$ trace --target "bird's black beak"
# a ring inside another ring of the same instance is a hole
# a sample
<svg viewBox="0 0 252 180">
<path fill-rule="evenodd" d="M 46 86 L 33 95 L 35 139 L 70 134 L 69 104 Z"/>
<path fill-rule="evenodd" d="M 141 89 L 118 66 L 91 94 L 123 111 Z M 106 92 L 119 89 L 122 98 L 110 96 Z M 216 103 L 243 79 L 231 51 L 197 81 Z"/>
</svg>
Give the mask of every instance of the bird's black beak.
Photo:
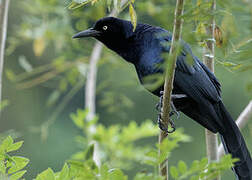
<svg viewBox="0 0 252 180">
<path fill-rule="evenodd" d="M 91 37 L 95 37 L 99 36 L 101 32 L 93 29 L 94 28 L 90 28 L 90 29 L 85 30 L 78 33 L 73 36 L 72 38 L 76 38 Z"/>
</svg>

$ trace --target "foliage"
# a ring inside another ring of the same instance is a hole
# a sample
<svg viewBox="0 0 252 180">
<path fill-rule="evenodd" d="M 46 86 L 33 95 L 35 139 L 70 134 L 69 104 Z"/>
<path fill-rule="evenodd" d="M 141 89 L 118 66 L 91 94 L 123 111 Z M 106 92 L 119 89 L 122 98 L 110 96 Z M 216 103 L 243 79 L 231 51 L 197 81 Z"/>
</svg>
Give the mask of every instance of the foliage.
<svg viewBox="0 0 252 180">
<path fill-rule="evenodd" d="M 3 179 L 17 180 L 21 178 L 26 172 L 26 170 L 23 170 L 27 165 L 29 162 L 30 161 L 26 158 L 19 156 L 14 156 L 10 155 L 11 152 L 19 150 L 22 145 L 23 145 L 23 141 L 15 142 L 15 144 L 11 136 L 8 136 L 7 138 L 3 140 L 0 146 L 0 178 Z"/>
<path fill-rule="evenodd" d="M 170 169 L 170 173 L 173 178 L 178 180 L 183 179 L 188 179 L 193 180 L 204 179 L 209 180 L 214 179 L 223 172 L 223 170 L 229 169 L 235 164 L 233 163 L 237 161 L 237 159 L 232 159 L 231 155 L 226 155 L 222 157 L 218 163 L 214 162 L 208 164 L 208 162 L 207 158 L 203 158 L 199 161 L 195 160 L 192 164 L 191 167 L 187 167 L 187 166 L 183 161 L 179 161 L 177 167 L 175 166 L 171 166 Z"/>
<path fill-rule="evenodd" d="M 11 60 L 6 62 L 5 74 L 13 85 L 6 90 L 7 95 L 14 89 L 8 100 L 0 103 L 0 110 L 10 104 L 10 118 L 2 124 L 10 122 L 11 126 L 22 126 L 26 133 L 30 126 L 35 126 L 36 131 L 42 132 L 47 135 L 49 126 L 57 118 L 61 120 L 78 105 L 83 96 L 74 97 L 84 86 L 88 67 L 89 53 L 92 49 L 93 41 L 86 39 L 80 41 L 72 40 L 72 35 L 76 32 L 88 28 L 98 19 L 105 16 L 114 9 L 119 12 L 121 18 L 130 19 L 134 27 L 139 21 L 163 27 L 171 31 L 172 30 L 175 1 L 160 0 L 136 1 L 129 1 L 124 7 L 119 6 L 122 0 L 108 0 L 104 1 L 92 0 L 71 0 L 64 1 L 52 0 L 48 1 L 40 0 L 24 0 L 13 3 L 13 8 L 12 12 L 15 20 L 9 23 L 10 29 L 7 47 L 7 57 Z M 186 142 L 190 139 L 180 129 L 160 146 L 164 153 L 159 156 L 158 151 L 159 145 L 154 146 L 153 140 L 158 133 L 158 128 L 149 120 L 140 124 L 139 122 L 147 116 L 152 119 L 153 111 L 147 112 L 146 97 L 129 91 L 136 89 L 137 83 L 135 72 L 129 74 L 129 69 L 125 69 L 127 73 L 123 73 L 126 66 L 118 57 L 105 49 L 98 65 L 100 74 L 98 80 L 96 93 L 100 118 L 96 117 L 90 123 L 85 120 L 88 110 L 79 110 L 71 114 L 71 118 L 82 134 L 75 138 L 79 149 L 64 165 L 61 171 L 57 172 L 49 168 L 35 178 L 40 179 L 131 179 L 140 180 L 145 179 L 150 180 L 155 179 L 159 180 L 157 164 L 171 155 L 181 142 Z M 217 10 L 213 13 L 209 12 L 210 3 L 202 0 L 187 0 L 185 6 L 183 39 L 191 45 L 195 54 L 200 58 L 202 48 L 208 39 L 206 33 L 207 21 L 211 16 L 215 16 L 217 27 L 215 40 L 217 44 L 216 53 L 216 61 L 217 67 L 224 67 L 220 70 L 220 75 L 225 74 L 223 68 L 240 76 L 241 82 L 246 81 L 247 85 L 247 92 L 252 92 L 252 83 L 250 73 L 252 68 L 251 59 L 251 10 L 252 4 L 248 1 L 223 0 L 217 2 Z M 177 165 L 171 163 L 170 172 L 171 176 L 175 179 L 211 178 L 229 168 L 234 161 L 229 156 L 225 156 L 220 162 L 206 165 L 206 158 L 194 162 L 189 166 L 179 158 Z M 15 143 L 8 137 L 0 147 L 5 150 L 1 151 L 1 178 L 20 178 L 25 173 L 24 164 L 29 162 L 27 158 L 17 158 L 8 152 L 7 146 L 13 147 Z M 31 100 L 23 99 L 18 111 L 13 112 L 18 96 L 16 91 L 30 88 L 26 91 L 22 91 L 24 98 L 27 92 L 34 92 L 39 85 L 40 98 L 36 103 L 42 103 L 37 109 L 47 109 L 29 117 L 34 111 L 29 109 L 28 103 L 34 104 L 34 93 L 28 94 Z M 97 167 L 91 158 L 93 151 L 93 141 L 98 142 L 102 163 L 101 167 Z M 70 128 L 66 122 L 60 120 L 65 134 Z M 146 80 L 151 81 L 158 79 L 157 83 L 163 82 L 161 78 L 153 76 Z M 232 110 L 241 109 L 236 101 L 232 106 Z M 184 122 L 188 126 L 186 130 L 190 131 L 192 124 Z M 20 114 L 25 114 L 25 121 L 20 120 Z M 15 113 L 17 122 L 10 121 Z M 230 99 L 235 98 L 232 87 Z M 67 106 L 71 100 L 76 104 Z M 133 118 L 129 114 L 135 115 L 136 111 L 138 116 Z M 22 110 L 27 106 L 27 114 Z M 110 124 L 119 121 L 123 124 Z M 142 88 L 138 86 L 138 90 L 144 92 Z M 123 120 L 130 123 L 125 126 Z M 34 141 L 32 145 L 36 146 L 38 142 Z M 195 151 L 192 146 L 188 151 Z M 17 172 L 8 171 L 12 168 Z M 140 115 L 140 109 L 145 112 Z M 228 76 L 227 81 L 233 79 Z M 190 132 L 196 134 L 194 129 Z M 58 138 L 63 138 L 61 133 Z M 237 81 L 237 87 L 241 85 Z M 43 125 L 38 127 L 42 121 Z M 134 88 L 130 88 L 133 84 Z M 109 117 L 105 116 L 109 113 Z"/>
<path fill-rule="evenodd" d="M 132 143 L 137 140 L 151 136 L 156 135 L 157 131 L 150 122 L 147 121 L 138 127 L 135 123 L 131 123 L 127 126 L 122 128 L 117 126 L 106 128 L 100 124 L 98 127 L 103 129 L 98 131 L 88 140 L 90 141 L 97 140 L 100 146 L 100 151 L 106 155 L 100 168 L 93 162 L 94 144 L 92 144 L 73 155 L 72 159 L 67 161 L 59 172 L 54 172 L 50 167 L 36 176 L 35 180 L 76 180 L 80 179 L 99 180 L 127 180 L 128 177 L 121 169 L 112 167 L 118 167 L 118 162 L 126 160 L 131 160 L 142 161 L 142 163 L 152 167 L 155 171 L 146 173 L 140 172 L 135 175 L 134 180 L 143 180 L 148 179 L 159 180 L 163 179 L 158 174 L 158 164 L 166 159 L 171 153 L 174 148 L 178 147 L 180 142 L 186 142 L 190 140 L 188 136 L 184 134 L 181 129 L 167 138 L 161 145 L 156 144 L 156 148 L 145 147 L 141 149 Z M 187 179 L 190 175 L 192 180 L 193 179 L 203 178 L 212 179 L 218 174 L 225 170 L 230 169 L 235 160 L 229 155 L 223 157 L 219 163 L 215 163 L 207 164 L 207 160 L 205 157 L 200 161 L 194 161 L 190 167 L 187 166 L 184 161 L 179 160 L 178 167 L 171 166 L 170 170 L 171 176 L 175 179 Z M 18 156 L 10 156 L 9 153 L 13 151 L 17 151 L 22 145 L 24 141 L 21 141 L 14 143 L 12 138 L 9 136 L 1 143 L 0 150 L 0 170 L 2 179 L 9 177 L 10 180 L 20 179 L 27 171 L 22 169 L 28 164 L 29 160 L 26 158 Z M 82 132 L 86 134 L 90 126 L 97 121 L 97 118 L 90 123 L 84 120 L 88 110 L 78 110 L 76 114 L 72 114 L 71 116 L 76 126 L 84 131 Z M 83 142 L 87 141 L 87 136 L 77 138 L 82 138 Z M 119 167 L 125 168 L 126 164 L 121 164 Z M 158 149 L 161 149 L 162 154 L 158 155 Z"/>
</svg>

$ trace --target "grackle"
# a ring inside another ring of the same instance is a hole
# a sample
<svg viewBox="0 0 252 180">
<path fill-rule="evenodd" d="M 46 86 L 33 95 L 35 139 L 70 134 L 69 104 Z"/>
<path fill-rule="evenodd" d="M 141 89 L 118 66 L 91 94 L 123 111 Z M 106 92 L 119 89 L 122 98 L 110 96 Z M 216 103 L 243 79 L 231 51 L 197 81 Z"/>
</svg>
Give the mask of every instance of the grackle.
<svg viewBox="0 0 252 180">
<path fill-rule="evenodd" d="M 189 45 L 181 39 L 180 43 L 181 49 L 177 58 L 174 81 L 174 85 L 172 93 L 174 95 L 172 101 L 177 111 L 180 111 L 209 130 L 214 133 L 219 133 L 226 152 L 231 154 L 233 158 L 239 158 L 239 161 L 235 163 L 233 170 L 236 174 L 236 178 L 240 180 L 252 180 L 252 162 L 251 157 L 243 137 L 237 126 L 231 116 L 226 109 L 221 98 L 221 85 L 212 72 L 193 54 Z M 72 38 L 93 37 L 100 41 L 127 61 L 134 65 L 141 84 L 145 85 L 145 78 L 151 75 L 160 74 L 162 75 L 164 71 L 161 65 L 164 61 L 163 52 L 169 52 L 170 48 L 169 44 L 172 37 L 170 33 L 164 29 L 146 24 L 142 24 L 138 23 L 134 32 L 132 22 L 112 17 L 106 17 L 97 21 L 93 27 L 87 30 L 78 33 Z M 155 89 L 147 88 L 153 94 L 160 97 L 163 90 L 163 83 Z M 192 63 L 189 63 L 189 58 L 191 59 Z"/>
</svg>

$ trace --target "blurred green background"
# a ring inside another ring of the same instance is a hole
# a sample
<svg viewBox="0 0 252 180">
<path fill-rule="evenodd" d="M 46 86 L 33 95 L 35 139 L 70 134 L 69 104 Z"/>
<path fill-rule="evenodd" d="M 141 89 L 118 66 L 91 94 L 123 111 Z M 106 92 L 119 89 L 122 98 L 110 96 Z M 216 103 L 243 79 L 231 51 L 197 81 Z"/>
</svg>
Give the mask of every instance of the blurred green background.
<svg viewBox="0 0 252 180">
<path fill-rule="evenodd" d="M 86 76 L 90 53 L 95 42 L 93 39 L 75 40 L 71 38 L 74 33 L 92 26 L 94 22 L 108 13 L 107 2 L 103 1 L 75 10 L 68 10 L 69 1 L 51 0 L 47 1 L 39 0 L 25 0 L 21 1 L 11 1 L 9 14 L 6 57 L 5 58 L 3 88 L 3 99 L 9 100 L 9 104 L 2 112 L 0 131 L 2 133 L 12 130 L 17 133 L 19 138 L 25 141 L 20 153 L 30 159 L 26 176 L 29 179 L 48 167 L 58 170 L 63 164 L 79 148 L 74 139 L 81 131 L 74 126 L 69 116 L 70 112 L 76 112 L 77 108 L 84 108 L 84 83 L 71 97 L 69 102 L 65 103 L 64 99 Z M 248 103 L 251 98 L 252 80 L 251 66 L 252 46 L 250 42 L 252 37 L 252 1 L 237 1 L 217 2 L 216 22 L 223 32 L 223 44 L 217 48 L 217 60 L 215 64 L 215 73 L 222 85 L 222 97 L 229 111 L 235 119 Z M 107 126 L 113 124 L 121 124 L 125 125 L 132 121 L 140 123 L 149 118 L 156 124 L 157 114 L 154 108 L 159 99 L 149 93 L 140 86 L 133 66 L 124 61 L 105 47 L 98 65 L 97 90 L 96 99 L 99 122 Z M 192 142 L 183 144 L 172 154 L 169 164 L 175 164 L 180 159 L 190 164 L 194 159 L 200 159 L 206 155 L 204 129 L 190 119 L 183 115 L 176 122 L 177 127 L 183 127 L 186 133 L 192 137 Z M 155 0 L 136 0 L 135 7 L 138 17 L 138 21 L 164 27 L 171 31 L 175 1 Z M 192 45 L 193 51 L 198 57 L 202 57 L 202 48 L 199 44 L 201 35 L 200 24 L 203 20 L 204 15 L 200 15 L 195 8 L 200 1 L 187 1 L 185 8 L 186 16 L 183 29 L 183 38 Z M 250 121 L 242 131 L 245 137 L 248 147 L 252 153 L 252 122 Z M 137 165 L 127 172 L 131 176 L 142 168 Z M 129 19 L 128 8 L 121 13 L 120 18 Z M 226 173 L 223 179 L 233 179 L 232 171 Z M 49 119 L 55 119 L 49 127 L 43 126 Z M 144 143 L 153 144 L 157 141 L 156 137 Z M 63 111 L 57 111 L 58 107 L 64 105 Z M 38 72 L 32 76 L 31 72 Z"/>
</svg>

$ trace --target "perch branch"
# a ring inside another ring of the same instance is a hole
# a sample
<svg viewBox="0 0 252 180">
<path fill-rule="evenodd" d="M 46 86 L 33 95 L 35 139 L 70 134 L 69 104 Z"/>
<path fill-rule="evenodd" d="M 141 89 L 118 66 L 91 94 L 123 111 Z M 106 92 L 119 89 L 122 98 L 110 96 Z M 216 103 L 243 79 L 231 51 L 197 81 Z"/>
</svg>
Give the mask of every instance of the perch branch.
<svg viewBox="0 0 252 180">
<path fill-rule="evenodd" d="M 7 28 L 9 4 L 10 1 L 8 0 L 1 0 L 0 3 L 0 103 L 2 100 L 2 77 L 3 73 L 4 57 L 5 45 L 7 34 Z"/>
<path fill-rule="evenodd" d="M 240 129 L 241 129 L 245 126 L 252 116 L 252 99 L 249 103 L 239 116 L 236 121 L 236 123 L 239 128 Z M 223 145 L 221 143 L 218 148 L 218 156 L 219 158 L 224 155 L 225 152 L 224 151 Z"/>
<path fill-rule="evenodd" d="M 215 51 L 214 47 L 215 47 L 214 35 L 215 25 L 215 21 L 214 16 L 212 16 L 209 22 L 209 24 L 207 28 L 206 29 L 207 35 L 208 35 L 210 40 L 207 41 L 207 46 L 204 50 L 203 60 L 206 66 L 214 73 L 214 57 Z M 218 149 L 218 139 L 217 135 L 206 129 L 205 130 L 206 142 L 206 146 L 208 161 L 209 163 L 218 161 L 218 153 L 217 155 Z M 216 4 L 215 0 L 212 0 L 212 2 L 211 11 L 214 12 L 216 8 Z M 220 178 L 220 176 L 219 176 L 214 180 L 219 180 Z"/>
<path fill-rule="evenodd" d="M 174 22 L 173 32 L 171 45 L 169 54 L 169 58 L 168 65 L 167 65 L 165 78 L 164 89 L 162 115 L 162 122 L 168 129 L 169 119 L 170 105 L 171 101 L 171 97 L 173 86 L 173 82 L 176 64 L 177 55 L 178 47 L 178 43 L 180 39 L 181 35 L 183 21 L 181 17 L 183 14 L 184 0 L 177 0 L 176 5 L 175 13 Z M 161 163 L 159 166 L 159 170 L 161 175 L 167 179 L 168 179 L 168 160 L 166 160 L 166 162 Z M 159 143 L 160 143 L 166 138 L 168 134 L 166 132 L 160 131 L 159 139 Z"/>
</svg>

